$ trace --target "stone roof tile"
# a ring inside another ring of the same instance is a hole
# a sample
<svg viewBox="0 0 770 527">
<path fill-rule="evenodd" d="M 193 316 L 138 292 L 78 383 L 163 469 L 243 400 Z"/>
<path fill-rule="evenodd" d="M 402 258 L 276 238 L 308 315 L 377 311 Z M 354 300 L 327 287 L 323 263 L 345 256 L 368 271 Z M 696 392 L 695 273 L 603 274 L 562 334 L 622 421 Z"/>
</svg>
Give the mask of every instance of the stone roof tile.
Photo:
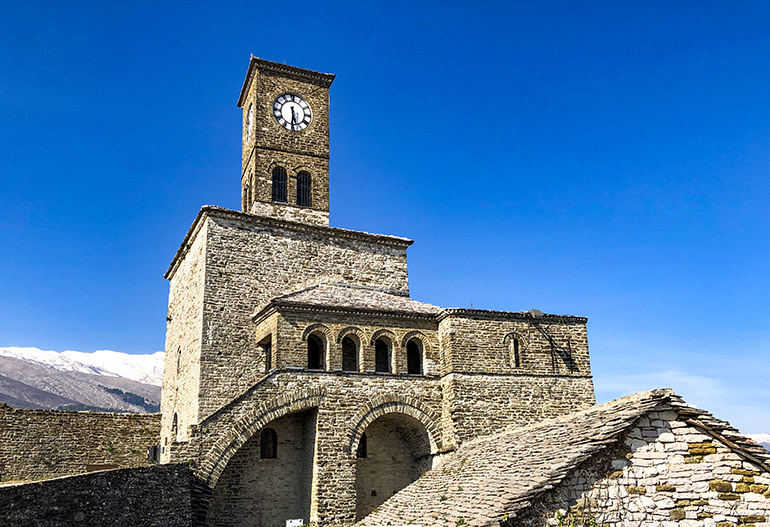
<svg viewBox="0 0 770 527">
<path fill-rule="evenodd" d="M 636 394 L 584 410 L 524 427 L 513 428 L 497 434 L 466 442 L 443 462 L 394 496 L 356 525 L 362 526 L 415 524 L 425 526 L 455 526 L 460 518 L 474 525 L 497 525 L 503 513 L 513 514 L 527 507 L 537 496 L 559 484 L 573 469 L 608 445 L 615 443 L 645 414 L 656 409 L 667 408 L 676 410 L 680 418 L 724 441 L 726 437 L 734 450 L 766 466 L 770 461 L 770 452 L 749 439 L 742 437 L 729 423 L 717 419 L 707 413 L 687 405 L 670 388 Z"/>
</svg>

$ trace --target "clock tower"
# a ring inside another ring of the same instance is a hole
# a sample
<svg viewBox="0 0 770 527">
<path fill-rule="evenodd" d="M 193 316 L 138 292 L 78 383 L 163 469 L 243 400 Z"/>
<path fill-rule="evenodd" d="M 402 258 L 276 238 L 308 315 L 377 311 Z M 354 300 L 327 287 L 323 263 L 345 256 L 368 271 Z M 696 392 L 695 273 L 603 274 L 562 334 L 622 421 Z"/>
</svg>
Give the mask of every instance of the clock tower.
<svg viewBox="0 0 770 527">
<path fill-rule="evenodd" d="M 272 62 L 252 57 L 238 103 L 243 112 L 241 194 L 243 212 L 321 225 L 329 225 L 329 88 L 336 76 Z"/>
</svg>

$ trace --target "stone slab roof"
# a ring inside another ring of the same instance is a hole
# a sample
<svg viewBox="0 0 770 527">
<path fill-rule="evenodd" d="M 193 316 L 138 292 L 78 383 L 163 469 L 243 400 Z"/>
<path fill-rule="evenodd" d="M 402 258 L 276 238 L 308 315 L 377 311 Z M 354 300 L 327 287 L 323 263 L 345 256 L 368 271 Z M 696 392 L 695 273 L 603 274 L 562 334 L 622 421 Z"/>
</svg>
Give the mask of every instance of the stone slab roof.
<svg viewBox="0 0 770 527">
<path fill-rule="evenodd" d="M 529 506 L 536 497 L 558 485 L 569 473 L 590 457 L 618 441 L 645 414 L 660 408 L 674 408 L 680 418 L 714 436 L 738 453 L 767 468 L 770 463 L 770 452 L 749 439 L 741 436 L 729 423 L 717 419 L 706 412 L 687 405 L 670 388 L 636 394 L 585 410 L 525 427 L 516 428 L 465 443 L 442 463 L 402 490 L 357 524 L 362 526 L 414 524 L 424 526 L 455 526 L 461 518 L 470 526 L 497 525 L 503 513 L 507 512 L 511 515 Z"/>
<path fill-rule="evenodd" d="M 440 312 L 441 308 L 433 305 L 416 301 L 402 295 L 390 293 L 378 289 L 339 283 L 326 283 L 315 285 L 275 298 L 255 313 L 254 318 L 258 318 L 271 307 L 280 307 L 301 308 L 315 310 L 335 310 L 394 315 L 427 317 L 432 318 Z"/>
</svg>

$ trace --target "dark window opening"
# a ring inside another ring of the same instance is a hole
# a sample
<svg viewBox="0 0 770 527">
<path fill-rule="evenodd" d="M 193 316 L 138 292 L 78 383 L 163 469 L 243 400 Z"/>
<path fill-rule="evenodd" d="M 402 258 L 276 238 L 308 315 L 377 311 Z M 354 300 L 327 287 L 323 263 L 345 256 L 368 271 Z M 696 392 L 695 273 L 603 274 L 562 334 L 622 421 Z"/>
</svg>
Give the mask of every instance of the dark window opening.
<svg viewBox="0 0 770 527">
<path fill-rule="evenodd" d="M 513 355 L 515 367 L 520 367 L 520 347 L 519 340 L 514 338 L 513 340 L 512 338 Z"/>
<path fill-rule="evenodd" d="M 265 459 L 273 459 L 277 458 L 277 448 L 278 442 L 277 433 L 271 428 L 264 428 L 260 433 L 260 458 Z"/>
<path fill-rule="evenodd" d="M 307 207 L 311 206 L 311 175 L 307 172 L 303 171 L 298 174 L 297 181 L 297 205 Z"/>
<path fill-rule="evenodd" d="M 287 174 L 285 169 L 281 167 L 274 167 L 272 174 L 272 201 L 285 203 L 287 200 Z"/>
<path fill-rule="evenodd" d="M 342 340 L 342 367 L 343 371 L 358 371 L 358 347 L 355 341 L 350 337 L 344 337 Z"/>
<path fill-rule="evenodd" d="M 391 369 L 391 348 L 388 343 L 381 339 L 378 339 L 375 343 L 375 371 L 378 372 L 390 373 Z"/>
<path fill-rule="evenodd" d="M 265 360 L 265 371 L 266 373 L 270 371 L 272 367 L 272 352 L 271 337 L 268 337 L 260 343 L 260 345 L 264 354 Z"/>
<path fill-rule="evenodd" d="M 366 433 L 363 433 L 360 439 L 357 450 L 356 454 L 357 458 L 365 458 L 368 456 L 367 445 L 367 440 Z"/>
<path fill-rule="evenodd" d="M 315 335 L 310 335 L 308 338 L 308 369 L 317 370 L 323 369 L 324 359 L 324 347 L 323 343 L 319 337 Z"/>
<path fill-rule="evenodd" d="M 410 340 L 407 344 L 406 348 L 407 354 L 407 370 L 409 374 L 422 374 L 422 358 L 419 344 L 414 340 Z"/>
<path fill-rule="evenodd" d="M 178 429 L 178 417 L 177 413 L 174 413 L 172 421 L 171 430 L 172 441 L 176 442 L 177 441 Z"/>
</svg>

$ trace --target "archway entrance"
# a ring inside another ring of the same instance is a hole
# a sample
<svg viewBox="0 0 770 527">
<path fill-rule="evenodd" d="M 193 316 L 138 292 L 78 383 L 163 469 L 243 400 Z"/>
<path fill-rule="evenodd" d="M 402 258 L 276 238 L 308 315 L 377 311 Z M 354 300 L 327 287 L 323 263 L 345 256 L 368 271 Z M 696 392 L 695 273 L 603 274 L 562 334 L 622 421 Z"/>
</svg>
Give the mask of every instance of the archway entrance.
<svg viewBox="0 0 770 527">
<path fill-rule="evenodd" d="M 431 447 L 428 433 L 424 425 L 417 420 L 407 415 L 399 413 L 390 413 L 376 419 L 365 430 L 358 444 L 356 466 L 356 521 L 364 517 L 397 492 L 418 478 L 432 466 Z"/>
<path fill-rule="evenodd" d="M 302 520 L 302 524 L 309 524 L 311 490 L 317 411 L 309 410 L 287 415 L 272 421 L 250 438 L 230 460 L 214 488 L 207 515 L 207 525 L 211 527 L 284 527 L 289 519 Z"/>
</svg>

